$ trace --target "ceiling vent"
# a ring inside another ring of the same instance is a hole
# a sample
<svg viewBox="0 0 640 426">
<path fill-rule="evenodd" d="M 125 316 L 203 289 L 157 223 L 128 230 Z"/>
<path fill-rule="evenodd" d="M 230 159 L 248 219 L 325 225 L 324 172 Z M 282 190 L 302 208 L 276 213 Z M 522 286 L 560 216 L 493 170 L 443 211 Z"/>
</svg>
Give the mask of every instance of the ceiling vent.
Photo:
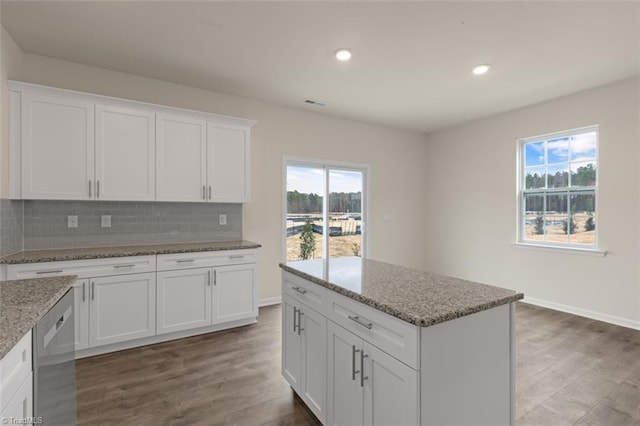
<svg viewBox="0 0 640 426">
<path fill-rule="evenodd" d="M 304 102 L 305 103 L 311 105 L 322 107 L 326 107 L 326 103 L 309 99 L 305 99 Z"/>
</svg>

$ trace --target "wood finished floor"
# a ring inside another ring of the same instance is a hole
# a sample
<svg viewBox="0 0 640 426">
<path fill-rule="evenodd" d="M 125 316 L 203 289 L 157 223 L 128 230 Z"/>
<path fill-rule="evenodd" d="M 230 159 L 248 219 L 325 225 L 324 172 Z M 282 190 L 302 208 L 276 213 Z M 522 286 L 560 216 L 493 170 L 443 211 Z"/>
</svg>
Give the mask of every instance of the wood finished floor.
<svg viewBox="0 0 640 426">
<path fill-rule="evenodd" d="M 316 425 L 320 423 L 293 393 L 280 374 L 280 306 L 260 308 L 259 324 L 85 359 L 77 361 L 77 381 L 78 425 L 292 425 Z M 519 303 L 517 309 L 517 425 L 640 425 L 640 332 L 525 304 Z"/>
</svg>

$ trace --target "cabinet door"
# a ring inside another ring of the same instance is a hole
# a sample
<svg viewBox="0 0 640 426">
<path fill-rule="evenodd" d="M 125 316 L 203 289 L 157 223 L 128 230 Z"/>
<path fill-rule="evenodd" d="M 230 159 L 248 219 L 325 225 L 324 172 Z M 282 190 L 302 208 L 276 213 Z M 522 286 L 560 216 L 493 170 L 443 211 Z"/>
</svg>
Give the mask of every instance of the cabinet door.
<svg viewBox="0 0 640 426">
<path fill-rule="evenodd" d="M 24 381 L 13 396 L 0 414 L 0 424 L 15 424 L 10 421 L 13 420 L 19 420 L 33 418 L 33 373 L 29 373 L 28 377 Z"/>
<path fill-rule="evenodd" d="M 156 201 L 205 202 L 207 197 L 206 186 L 206 121 L 163 113 L 157 113 L 156 118 Z"/>
<path fill-rule="evenodd" d="M 90 181 L 94 181 L 94 104 L 70 99 L 64 96 L 45 96 L 25 93 L 22 98 L 21 128 L 22 138 L 21 156 L 22 176 L 21 192 L 24 199 L 41 199 L 86 200 L 90 198 Z"/>
<path fill-rule="evenodd" d="M 155 335 L 156 327 L 156 284 L 155 273 L 145 273 L 95 278 L 90 280 L 90 346 L 93 347 L 141 338 Z"/>
<path fill-rule="evenodd" d="M 302 340 L 297 330 L 299 302 L 284 294 L 282 304 L 282 375 L 297 393 L 301 389 L 302 370 Z"/>
<path fill-rule="evenodd" d="M 207 160 L 208 200 L 215 202 L 245 202 L 249 200 L 248 186 L 249 130 L 245 128 L 219 125 L 209 122 L 207 129 Z"/>
<path fill-rule="evenodd" d="M 364 425 L 419 425 L 419 397 L 420 393 L 419 373 L 401 362 L 373 346 L 365 342 L 364 347 L 364 374 L 366 378 L 364 389 Z"/>
<path fill-rule="evenodd" d="M 76 351 L 88 348 L 89 346 L 89 280 L 85 279 L 79 280 L 74 284 L 74 317 L 75 339 L 74 346 Z"/>
<path fill-rule="evenodd" d="M 328 321 L 327 331 L 328 337 L 327 341 L 328 347 L 327 351 L 328 361 L 327 367 L 328 373 L 328 380 L 327 425 L 363 425 L 363 389 L 360 378 L 360 357 L 363 346 L 363 341 L 355 335 L 332 322 Z"/>
<path fill-rule="evenodd" d="M 211 325 L 212 314 L 211 305 L 212 300 L 211 293 L 211 268 L 206 268 L 159 272 L 157 274 L 157 333 L 162 334 Z"/>
<path fill-rule="evenodd" d="M 96 105 L 96 181 L 95 195 L 97 199 L 104 200 L 139 201 L 155 200 L 155 114 L 146 110 L 102 105 Z"/>
<path fill-rule="evenodd" d="M 325 317 L 317 313 L 302 303 L 299 316 L 299 320 L 301 328 L 302 362 L 302 369 L 303 373 L 302 382 L 302 386 L 299 392 L 300 395 L 310 409 L 323 424 L 326 422 L 326 376 L 327 368 L 326 353 L 327 321 Z"/>
<path fill-rule="evenodd" d="M 238 265 L 214 268 L 213 308 L 213 324 L 228 322 L 248 318 L 254 318 L 258 316 L 257 303 L 256 274 L 256 264 L 246 264 L 244 265 Z"/>
</svg>

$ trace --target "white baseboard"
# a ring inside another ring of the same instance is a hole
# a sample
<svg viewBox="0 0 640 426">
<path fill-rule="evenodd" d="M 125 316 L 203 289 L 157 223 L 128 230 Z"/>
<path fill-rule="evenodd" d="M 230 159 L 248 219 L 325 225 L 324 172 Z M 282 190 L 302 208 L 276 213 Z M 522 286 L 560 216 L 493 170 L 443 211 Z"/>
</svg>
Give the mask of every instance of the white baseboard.
<svg viewBox="0 0 640 426">
<path fill-rule="evenodd" d="M 640 330 L 640 321 L 631 320 L 626 318 L 605 314 L 589 310 L 576 307 L 525 296 L 523 302 L 551 309 L 576 315 L 609 323 L 633 329 Z"/>
<path fill-rule="evenodd" d="M 258 306 L 260 307 L 274 305 L 283 303 L 282 302 L 282 297 L 273 297 L 269 298 L 259 299 Z"/>
</svg>

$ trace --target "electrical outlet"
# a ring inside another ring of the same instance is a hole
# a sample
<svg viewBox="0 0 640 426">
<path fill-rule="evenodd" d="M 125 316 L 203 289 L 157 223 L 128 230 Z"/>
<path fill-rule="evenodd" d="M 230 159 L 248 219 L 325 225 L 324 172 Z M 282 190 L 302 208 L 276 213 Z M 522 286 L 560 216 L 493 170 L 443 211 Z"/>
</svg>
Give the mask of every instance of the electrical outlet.
<svg viewBox="0 0 640 426">
<path fill-rule="evenodd" d="M 101 227 L 106 228 L 112 227 L 111 226 L 111 216 L 109 215 L 102 215 L 101 218 Z"/>
<path fill-rule="evenodd" d="M 78 216 L 76 215 L 70 215 L 66 218 L 68 219 L 68 224 L 67 222 L 68 228 L 77 228 L 78 226 Z"/>
<path fill-rule="evenodd" d="M 219 225 L 223 226 L 227 225 L 227 215 L 225 214 L 220 214 L 219 217 Z"/>
</svg>

